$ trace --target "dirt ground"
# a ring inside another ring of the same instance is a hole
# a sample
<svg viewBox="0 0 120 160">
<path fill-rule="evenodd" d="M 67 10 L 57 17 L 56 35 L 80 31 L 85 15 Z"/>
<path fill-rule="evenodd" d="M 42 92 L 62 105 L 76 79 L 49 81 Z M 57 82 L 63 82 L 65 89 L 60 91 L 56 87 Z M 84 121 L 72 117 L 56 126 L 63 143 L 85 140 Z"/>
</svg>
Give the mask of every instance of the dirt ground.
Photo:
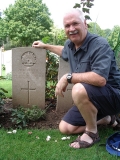
<svg viewBox="0 0 120 160">
<path fill-rule="evenodd" d="M 42 119 L 37 120 L 39 121 L 30 122 L 26 128 L 30 128 L 45 129 L 58 129 L 59 123 L 64 115 L 66 113 L 64 112 L 56 112 L 56 110 L 55 106 L 50 105 L 52 106 L 48 108 L 50 109 L 47 110 L 45 119 L 40 120 Z M 12 105 L 12 99 L 7 99 L 9 100 L 6 100 L 4 107 L 4 111 L 5 109 L 4 113 L 0 114 L 0 127 L 2 127 L 6 129 L 15 128 L 11 122 L 10 117 L 11 119 L 11 115 L 10 110 L 13 106 Z"/>
<path fill-rule="evenodd" d="M 34 121 L 28 123 L 27 127 L 24 128 L 31 129 L 58 129 L 59 123 L 64 115 L 65 115 L 66 112 L 56 112 L 56 107 L 55 109 L 56 103 L 55 101 L 50 102 L 49 100 L 50 104 L 49 102 L 50 105 L 48 106 L 50 106 L 46 113 L 45 119 L 40 119 L 36 121 L 32 122 Z M 16 129 L 16 128 L 15 124 L 14 126 L 10 119 L 11 118 L 11 114 L 10 110 L 13 106 L 12 103 L 12 99 L 6 99 L 5 102 L 4 109 L 4 113 L 0 114 L 0 128 L 10 129 L 13 128 L 11 129 Z M 116 116 L 117 120 L 120 125 L 120 114 L 119 114 L 117 115 Z M 46 106 L 48 105 L 48 101 L 47 100 L 45 104 Z M 100 127 L 106 127 L 104 126 L 100 125 L 102 126 Z M 119 129 L 116 130 L 120 130 L 120 126 Z"/>
</svg>

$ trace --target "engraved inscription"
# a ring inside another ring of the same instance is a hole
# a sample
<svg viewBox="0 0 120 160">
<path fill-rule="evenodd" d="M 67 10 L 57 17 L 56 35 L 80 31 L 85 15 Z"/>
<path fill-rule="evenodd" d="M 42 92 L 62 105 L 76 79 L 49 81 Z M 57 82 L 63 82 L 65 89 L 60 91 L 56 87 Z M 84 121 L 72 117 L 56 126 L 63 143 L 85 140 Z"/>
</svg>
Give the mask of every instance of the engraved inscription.
<svg viewBox="0 0 120 160">
<path fill-rule="evenodd" d="M 28 52 L 23 53 L 21 57 L 22 64 L 25 66 L 30 66 L 28 67 L 33 66 L 36 62 L 36 57 L 34 53 L 30 51 L 26 51 Z"/>
<path fill-rule="evenodd" d="M 35 88 L 30 88 L 30 82 L 28 80 L 28 84 L 27 88 L 21 88 L 21 90 L 27 90 L 28 92 L 28 102 L 27 102 L 29 106 L 30 104 L 30 91 L 35 91 L 37 89 Z"/>
<path fill-rule="evenodd" d="M 40 70 L 31 68 L 32 67 L 27 68 L 27 67 L 24 69 L 19 69 L 19 71 L 12 74 L 14 78 L 30 78 L 31 76 L 32 75 L 37 78 L 42 77 L 43 77 L 44 73 L 40 73 Z"/>
</svg>

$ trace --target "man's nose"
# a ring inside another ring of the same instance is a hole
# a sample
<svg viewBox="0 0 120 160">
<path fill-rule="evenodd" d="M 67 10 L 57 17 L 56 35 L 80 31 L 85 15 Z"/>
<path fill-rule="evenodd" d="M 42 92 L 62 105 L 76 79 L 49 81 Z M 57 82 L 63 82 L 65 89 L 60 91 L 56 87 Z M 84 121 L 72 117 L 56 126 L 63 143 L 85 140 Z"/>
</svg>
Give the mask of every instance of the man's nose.
<svg viewBox="0 0 120 160">
<path fill-rule="evenodd" d="M 74 25 L 70 25 L 69 30 L 75 30 L 75 29 Z"/>
</svg>

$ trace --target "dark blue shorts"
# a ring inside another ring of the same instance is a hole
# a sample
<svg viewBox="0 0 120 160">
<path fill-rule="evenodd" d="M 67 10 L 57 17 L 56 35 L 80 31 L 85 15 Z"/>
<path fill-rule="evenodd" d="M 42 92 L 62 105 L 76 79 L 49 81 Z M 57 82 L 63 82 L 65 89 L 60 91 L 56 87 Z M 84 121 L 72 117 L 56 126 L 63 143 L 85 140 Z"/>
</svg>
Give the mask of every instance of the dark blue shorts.
<svg viewBox="0 0 120 160">
<path fill-rule="evenodd" d="M 99 87 L 91 85 L 84 83 L 81 84 L 85 87 L 85 88 L 87 92 L 88 96 L 90 100 L 94 105 L 96 107 L 98 111 L 97 120 L 99 120 L 103 118 L 108 115 L 114 115 L 120 113 L 120 90 L 116 88 L 114 88 L 109 85 L 108 84 L 103 87 Z M 75 126 L 85 126 L 86 124 L 80 112 L 79 111 L 76 106 L 73 106 L 65 115 L 63 118 L 63 120 L 70 124 L 74 125 Z"/>
</svg>

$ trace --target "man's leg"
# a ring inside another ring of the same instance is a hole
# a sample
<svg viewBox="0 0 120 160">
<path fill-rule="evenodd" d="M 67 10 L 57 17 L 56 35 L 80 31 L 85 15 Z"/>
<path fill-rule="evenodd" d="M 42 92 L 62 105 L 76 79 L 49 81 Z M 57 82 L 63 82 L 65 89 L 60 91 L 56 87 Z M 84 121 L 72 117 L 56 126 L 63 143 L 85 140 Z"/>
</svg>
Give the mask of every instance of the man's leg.
<svg viewBox="0 0 120 160">
<path fill-rule="evenodd" d="M 79 126 L 81 125 L 77 126 L 73 125 L 63 120 L 62 119 L 59 125 L 59 129 L 61 133 L 69 135 L 75 134 L 79 134 L 84 132 L 86 127 L 87 126 Z M 109 125 L 111 121 L 111 116 L 107 116 L 97 121 L 97 125 Z M 115 120 L 113 124 L 110 126 L 114 128 L 117 124 L 118 124 L 116 120 Z"/>
<path fill-rule="evenodd" d="M 78 108 L 80 112 L 86 123 L 85 132 L 87 133 L 83 133 L 83 134 L 80 138 L 79 143 L 77 142 L 73 142 L 70 146 L 74 148 L 79 148 L 83 147 L 85 148 L 90 146 L 99 140 L 99 136 L 97 132 L 97 118 L 98 108 L 95 108 L 99 106 L 98 105 L 96 106 L 89 100 L 88 93 L 89 93 L 92 92 L 93 95 L 93 91 L 91 89 L 90 91 L 91 87 L 92 86 L 88 85 L 86 87 L 86 83 L 85 86 L 82 84 L 78 84 L 80 83 L 73 85 L 72 93 L 72 96 L 74 103 Z M 99 90 L 99 88 L 95 87 L 94 86 L 94 92 L 95 90 L 98 92 Z M 94 94 L 93 96 L 95 97 L 98 95 Z M 101 90 L 104 90 L 104 88 L 101 88 Z M 100 92 L 97 94 L 101 94 L 101 92 Z M 103 103 L 103 98 L 101 102 Z M 88 92 L 88 88 L 89 90 L 89 92 Z M 99 97 L 99 96 L 97 97 L 98 99 Z M 109 112 L 108 110 L 107 113 Z M 87 92 L 86 90 L 87 88 Z M 100 107 L 102 107 L 101 105 Z M 90 94 L 89 95 L 90 97 Z M 97 90 L 96 89 L 97 88 Z"/>
<path fill-rule="evenodd" d="M 59 125 L 59 129 L 61 133 L 69 135 L 73 134 L 77 134 L 82 133 L 85 131 L 85 126 L 75 126 L 69 123 L 64 121 L 65 120 L 61 120 L 60 124 Z"/>
</svg>

